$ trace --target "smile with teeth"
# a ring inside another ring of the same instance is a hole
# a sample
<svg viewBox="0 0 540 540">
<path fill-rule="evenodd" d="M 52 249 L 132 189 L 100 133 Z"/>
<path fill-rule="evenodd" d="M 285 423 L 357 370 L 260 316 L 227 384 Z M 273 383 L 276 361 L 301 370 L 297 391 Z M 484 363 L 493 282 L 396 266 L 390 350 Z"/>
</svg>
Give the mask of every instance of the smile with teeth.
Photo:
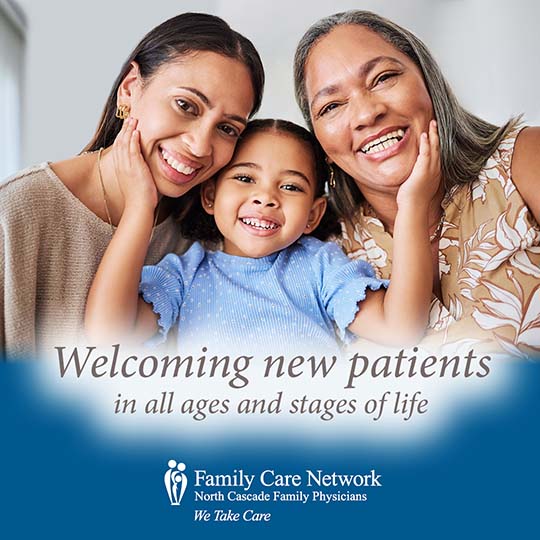
<svg viewBox="0 0 540 540">
<path fill-rule="evenodd" d="M 243 223 L 254 228 L 262 230 L 268 230 L 279 229 L 279 225 L 276 223 L 262 219 L 253 218 L 249 217 L 250 218 L 239 218 Z"/>
<path fill-rule="evenodd" d="M 179 162 L 170 154 L 164 149 L 161 149 L 161 152 L 164 159 L 173 169 L 182 174 L 187 175 L 191 175 L 196 169 L 187 165 L 183 164 Z"/>
<path fill-rule="evenodd" d="M 370 154 L 382 151 L 396 144 L 401 141 L 404 136 L 405 132 L 402 128 L 397 130 L 389 133 L 387 133 L 380 137 L 371 141 L 362 147 L 361 150 L 364 154 Z"/>
</svg>

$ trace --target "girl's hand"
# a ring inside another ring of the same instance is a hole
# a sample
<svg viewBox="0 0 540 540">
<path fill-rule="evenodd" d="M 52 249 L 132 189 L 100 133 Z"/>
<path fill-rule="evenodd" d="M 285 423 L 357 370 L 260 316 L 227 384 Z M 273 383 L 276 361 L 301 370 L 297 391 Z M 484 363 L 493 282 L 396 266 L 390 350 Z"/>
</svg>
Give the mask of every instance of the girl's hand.
<svg viewBox="0 0 540 540">
<path fill-rule="evenodd" d="M 429 134 L 422 133 L 420 140 L 419 154 L 409 178 L 400 186 L 397 196 L 398 208 L 408 204 L 415 205 L 428 205 L 439 189 L 441 177 L 440 156 L 440 148 L 436 122 L 432 120 L 429 125 Z"/>
<path fill-rule="evenodd" d="M 137 120 L 129 116 L 124 123 L 112 146 L 112 152 L 115 169 L 116 178 L 125 201 L 125 208 L 132 207 L 154 210 L 158 203 L 158 194 L 154 180 L 149 168 L 142 154 L 140 144 L 140 132 L 136 130 Z"/>
</svg>

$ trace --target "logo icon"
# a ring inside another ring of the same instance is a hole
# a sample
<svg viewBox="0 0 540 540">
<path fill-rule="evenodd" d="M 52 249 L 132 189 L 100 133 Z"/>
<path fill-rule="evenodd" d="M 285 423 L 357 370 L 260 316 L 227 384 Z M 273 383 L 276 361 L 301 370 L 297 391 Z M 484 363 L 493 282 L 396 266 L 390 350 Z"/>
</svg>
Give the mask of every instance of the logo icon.
<svg viewBox="0 0 540 540">
<path fill-rule="evenodd" d="M 174 459 L 168 460 L 168 469 L 164 475 L 164 482 L 171 505 L 175 506 L 179 506 L 184 495 L 188 482 L 187 477 L 184 472 L 186 468 L 185 463 L 177 463 Z"/>
</svg>

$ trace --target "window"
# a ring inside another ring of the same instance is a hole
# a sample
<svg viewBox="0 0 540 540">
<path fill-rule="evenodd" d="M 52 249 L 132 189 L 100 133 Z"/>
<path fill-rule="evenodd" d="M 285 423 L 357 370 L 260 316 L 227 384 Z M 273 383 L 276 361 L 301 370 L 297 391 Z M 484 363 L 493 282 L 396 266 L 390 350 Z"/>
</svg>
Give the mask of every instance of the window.
<svg viewBox="0 0 540 540">
<path fill-rule="evenodd" d="M 21 127 L 22 121 L 21 112 L 24 50 L 25 21 L 22 14 L 11 0 L 0 0 L 0 181 L 20 168 L 21 164 Z"/>
</svg>

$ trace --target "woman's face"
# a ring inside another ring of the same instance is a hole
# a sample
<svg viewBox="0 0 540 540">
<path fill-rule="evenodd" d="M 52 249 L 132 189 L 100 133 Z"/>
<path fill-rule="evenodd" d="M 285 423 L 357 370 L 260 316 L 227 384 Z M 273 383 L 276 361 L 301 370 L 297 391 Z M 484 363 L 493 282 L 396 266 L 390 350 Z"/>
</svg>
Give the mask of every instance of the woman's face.
<svg viewBox="0 0 540 540">
<path fill-rule="evenodd" d="M 410 59 L 372 31 L 357 25 L 343 25 L 334 29 L 314 46 L 308 58 L 305 70 L 307 96 L 315 134 L 330 159 L 355 179 L 364 195 L 375 192 L 394 193 L 410 174 L 417 158 L 421 133 L 428 131 L 429 122 L 433 117 L 433 107 L 420 71 Z"/>
<path fill-rule="evenodd" d="M 119 103 L 130 105 L 130 116 L 137 118 L 141 139 L 141 150 L 161 194 L 171 197 L 180 197 L 194 186 L 206 180 L 228 163 L 232 156 L 239 135 L 243 131 L 254 102 L 254 94 L 249 71 L 242 62 L 211 52 L 196 52 L 179 58 L 161 67 L 144 85 L 135 65 L 122 84 L 119 91 Z"/>
</svg>

